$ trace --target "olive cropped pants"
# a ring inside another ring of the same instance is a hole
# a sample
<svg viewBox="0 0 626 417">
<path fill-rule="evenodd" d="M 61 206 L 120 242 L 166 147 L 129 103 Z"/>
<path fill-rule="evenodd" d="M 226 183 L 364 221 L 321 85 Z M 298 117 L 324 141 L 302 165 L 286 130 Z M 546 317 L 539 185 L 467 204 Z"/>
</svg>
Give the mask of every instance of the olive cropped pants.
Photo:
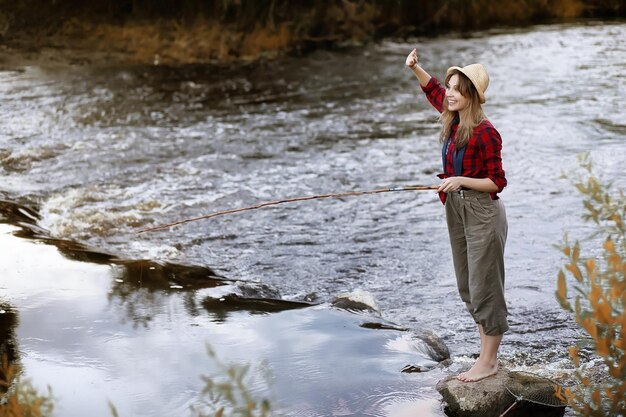
<svg viewBox="0 0 626 417">
<path fill-rule="evenodd" d="M 505 270 L 503 257 L 508 228 L 505 210 L 501 200 L 492 200 L 489 194 L 472 190 L 462 190 L 448 193 L 445 204 L 446 216 L 458 289 L 462 300 L 475 321 L 482 326 L 486 335 L 494 336 L 502 334 L 508 330 L 507 311 L 504 295 Z"/>
</svg>

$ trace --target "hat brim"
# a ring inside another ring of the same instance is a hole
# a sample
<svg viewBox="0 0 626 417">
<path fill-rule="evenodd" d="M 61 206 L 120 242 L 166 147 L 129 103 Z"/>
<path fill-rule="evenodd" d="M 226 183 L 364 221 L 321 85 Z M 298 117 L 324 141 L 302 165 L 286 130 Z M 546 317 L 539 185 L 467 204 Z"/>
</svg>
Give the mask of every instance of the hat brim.
<svg viewBox="0 0 626 417">
<path fill-rule="evenodd" d="M 479 89 L 470 75 L 461 67 L 455 66 L 451 66 L 446 72 L 446 78 L 453 70 L 457 70 L 463 74 L 471 81 L 475 88 L 479 96 L 480 103 L 483 104 L 485 103 L 485 97 L 483 92 Z"/>
</svg>

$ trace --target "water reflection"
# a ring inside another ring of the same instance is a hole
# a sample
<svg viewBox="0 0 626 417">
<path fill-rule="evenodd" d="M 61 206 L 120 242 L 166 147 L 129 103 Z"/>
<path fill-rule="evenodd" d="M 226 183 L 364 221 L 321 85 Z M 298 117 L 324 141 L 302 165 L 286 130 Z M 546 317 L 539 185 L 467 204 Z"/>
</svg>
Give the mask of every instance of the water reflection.
<svg viewBox="0 0 626 417">
<path fill-rule="evenodd" d="M 168 263 L 162 264 L 151 261 L 139 260 L 141 261 L 115 261 L 118 268 L 114 269 L 112 286 L 107 298 L 116 311 L 123 311 L 126 319 L 137 325 L 147 327 L 154 316 L 163 312 L 163 308 L 171 303 L 171 298 L 178 297 L 185 308 L 186 313 L 193 317 L 205 312 L 216 322 L 225 322 L 231 312 L 245 311 L 251 314 L 264 314 L 292 309 L 310 307 L 313 303 L 283 300 L 278 291 L 264 284 L 258 283 L 228 280 L 218 276 L 210 269 L 205 267 L 173 264 Z"/>
<path fill-rule="evenodd" d="M 341 402 L 357 417 L 365 410 L 378 410 L 394 398 L 414 399 L 423 396 L 415 391 L 429 373 L 405 374 L 400 371 L 409 363 L 427 369 L 437 364 L 427 351 L 402 342 L 407 332 L 368 316 L 320 306 L 292 309 L 305 303 L 285 303 L 286 310 L 269 314 L 260 310 L 275 310 L 274 305 L 266 305 L 267 299 L 260 299 L 236 309 L 204 309 L 203 299 L 221 290 L 238 291 L 241 296 L 249 293 L 236 287 L 236 283 L 189 290 L 167 288 L 172 278 L 166 271 L 155 268 L 148 288 L 141 271 L 149 264 L 133 262 L 130 275 L 123 275 L 123 265 L 101 265 L 72 261 L 52 247 L 5 234 L 0 235 L 2 248 L 15 247 L 17 251 L 0 251 L 0 265 L 8 264 L 20 266 L 3 276 L 11 289 L 12 306 L 20 311 L 20 341 L 25 371 L 35 382 L 52 386 L 65 415 L 75 417 L 84 415 L 86 410 L 98 415 L 106 415 L 106 397 L 115 403 L 121 415 L 185 415 L 201 388 L 200 375 L 215 375 L 204 350 L 207 341 L 226 363 L 267 363 L 272 372 L 278 408 L 285 407 L 286 416 L 291 408 L 306 407 L 317 415 L 327 415 Z M 190 315 L 184 299 L 194 293 L 197 316 Z M 264 395 L 267 386 L 254 383 L 250 388 L 252 393 Z M 124 296 L 112 295 L 112 281 L 121 286 Z M 117 304 L 123 300 L 135 310 L 121 312 Z M 261 287 L 258 291 L 271 295 L 274 290 Z M 178 283 L 194 282 L 192 274 Z M 39 262 L 29 262 L 34 253 Z"/>
<path fill-rule="evenodd" d="M 175 294 L 179 294 L 182 298 L 187 314 L 193 317 L 199 315 L 199 308 L 194 291 L 203 288 L 213 288 L 226 283 L 215 276 L 210 269 L 205 268 L 166 264 L 162 265 L 153 262 L 140 260 L 121 262 L 113 269 L 112 284 L 108 295 L 108 299 L 113 309 L 119 312 L 123 312 L 123 318 L 132 322 L 136 326 L 142 326 L 146 328 L 153 317 L 163 311 L 163 307 L 169 304 L 168 300 Z"/>
<path fill-rule="evenodd" d="M 0 394 L 5 394 L 13 381 L 7 381 L 7 376 L 5 373 L 10 367 L 15 368 L 19 359 L 19 351 L 16 336 L 16 330 L 19 323 L 17 311 L 8 302 L 0 300 L 0 359 L 1 363 L 0 370 Z"/>
<path fill-rule="evenodd" d="M 244 310 L 252 314 L 265 314 L 275 312 L 309 307 L 314 304 L 305 302 L 282 300 L 283 299 L 251 298 L 243 297 L 236 294 L 230 294 L 219 298 L 207 297 L 203 301 L 202 305 L 209 313 L 214 320 L 218 322 L 223 322 L 227 319 L 229 312 Z"/>
<path fill-rule="evenodd" d="M 8 201 L 0 201 L 0 221 L 19 225 L 20 229 L 14 232 L 16 236 L 38 240 L 55 246 L 64 257 L 71 260 L 113 266 L 111 285 L 108 297 L 112 309 L 120 313 L 123 321 L 128 321 L 137 326 L 147 328 L 155 315 L 163 313 L 164 308 L 168 307 L 170 298 L 174 296 L 180 297 L 187 313 L 193 317 L 205 311 L 217 322 L 225 322 L 230 312 L 239 311 L 247 311 L 252 314 L 263 314 L 291 309 L 309 307 L 313 303 L 283 300 L 279 291 L 265 284 L 259 283 L 228 280 L 207 267 L 194 265 L 183 265 L 145 260 L 131 260 L 121 259 L 116 255 L 102 252 L 74 241 L 52 238 L 48 232 L 38 227 L 36 223 L 38 216 L 33 209 Z"/>
</svg>

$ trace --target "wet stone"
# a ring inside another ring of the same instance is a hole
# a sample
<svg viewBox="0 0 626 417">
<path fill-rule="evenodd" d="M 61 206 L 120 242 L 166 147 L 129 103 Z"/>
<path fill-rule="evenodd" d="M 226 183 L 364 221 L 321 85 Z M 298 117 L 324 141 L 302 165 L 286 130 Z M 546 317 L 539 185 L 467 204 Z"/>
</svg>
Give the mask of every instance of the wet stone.
<svg viewBox="0 0 626 417">
<path fill-rule="evenodd" d="M 450 354 L 449 350 L 447 346 L 444 342 L 438 335 L 431 331 L 426 330 L 419 333 L 414 336 L 414 337 L 423 341 L 428 347 L 430 356 L 437 362 L 441 362 L 450 358 Z"/>
<path fill-rule="evenodd" d="M 372 294 L 366 291 L 360 290 L 356 290 L 349 293 L 339 294 L 332 300 L 331 305 L 336 308 L 351 311 L 365 312 L 380 317 L 381 315 L 380 307 L 377 304 Z"/>
<path fill-rule="evenodd" d="M 504 412 L 506 417 L 520 417 L 524 416 L 545 417 L 560 417 L 564 415 L 565 406 L 547 406 L 542 404 L 561 404 L 555 397 L 555 385 L 547 384 L 545 379 L 531 374 L 512 372 L 501 368 L 497 374 L 476 382 L 463 382 L 456 379 L 456 374 L 438 382 L 436 390 L 442 395 L 445 406 L 444 412 L 450 417 L 500 417 Z M 523 388 L 523 393 L 520 391 L 515 393 L 521 399 L 515 406 L 509 409 L 517 400 L 507 388 L 514 390 Z M 541 399 L 541 404 L 524 399 Z"/>
<path fill-rule="evenodd" d="M 271 287 L 268 285 L 263 283 L 243 282 L 237 282 L 236 286 L 238 291 L 239 295 L 244 298 L 259 298 L 276 299 L 280 299 L 281 297 L 279 290 Z"/>
<path fill-rule="evenodd" d="M 415 365 L 407 365 L 400 371 L 403 373 L 418 373 L 423 372 L 426 370 L 425 369 L 419 366 Z"/>
</svg>

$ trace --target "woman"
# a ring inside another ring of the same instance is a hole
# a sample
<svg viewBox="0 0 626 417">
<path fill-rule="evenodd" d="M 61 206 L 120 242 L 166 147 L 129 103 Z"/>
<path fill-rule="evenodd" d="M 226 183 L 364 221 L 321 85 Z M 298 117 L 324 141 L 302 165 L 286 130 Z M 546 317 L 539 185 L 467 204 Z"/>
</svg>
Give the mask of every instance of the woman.
<svg viewBox="0 0 626 417">
<path fill-rule="evenodd" d="M 438 190 L 445 209 L 458 288 L 461 298 L 477 325 L 480 338 L 480 355 L 472 368 L 456 377 L 460 380 L 467 382 L 480 380 L 496 373 L 498 369 L 497 354 L 504 333 L 508 330 L 507 311 L 504 296 L 504 266 L 503 257 L 507 231 L 507 223 L 504 207 L 497 195 L 507 184 L 501 158 L 501 138 L 498 132 L 486 118 L 481 105 L 485 100 L 484 94 L 489 82 L 488 74 L 480 63 L 462 67 L 452 67 L 447 70 L 444 88 L 419 65 L 416 49 L 407 56 L 406 63 L 418 79 L 421 87 L 430 103 L 441 113 L 443 128 L 441 133 L 443 173 L 438 176 L 443 180 Z"/>
</svg>

